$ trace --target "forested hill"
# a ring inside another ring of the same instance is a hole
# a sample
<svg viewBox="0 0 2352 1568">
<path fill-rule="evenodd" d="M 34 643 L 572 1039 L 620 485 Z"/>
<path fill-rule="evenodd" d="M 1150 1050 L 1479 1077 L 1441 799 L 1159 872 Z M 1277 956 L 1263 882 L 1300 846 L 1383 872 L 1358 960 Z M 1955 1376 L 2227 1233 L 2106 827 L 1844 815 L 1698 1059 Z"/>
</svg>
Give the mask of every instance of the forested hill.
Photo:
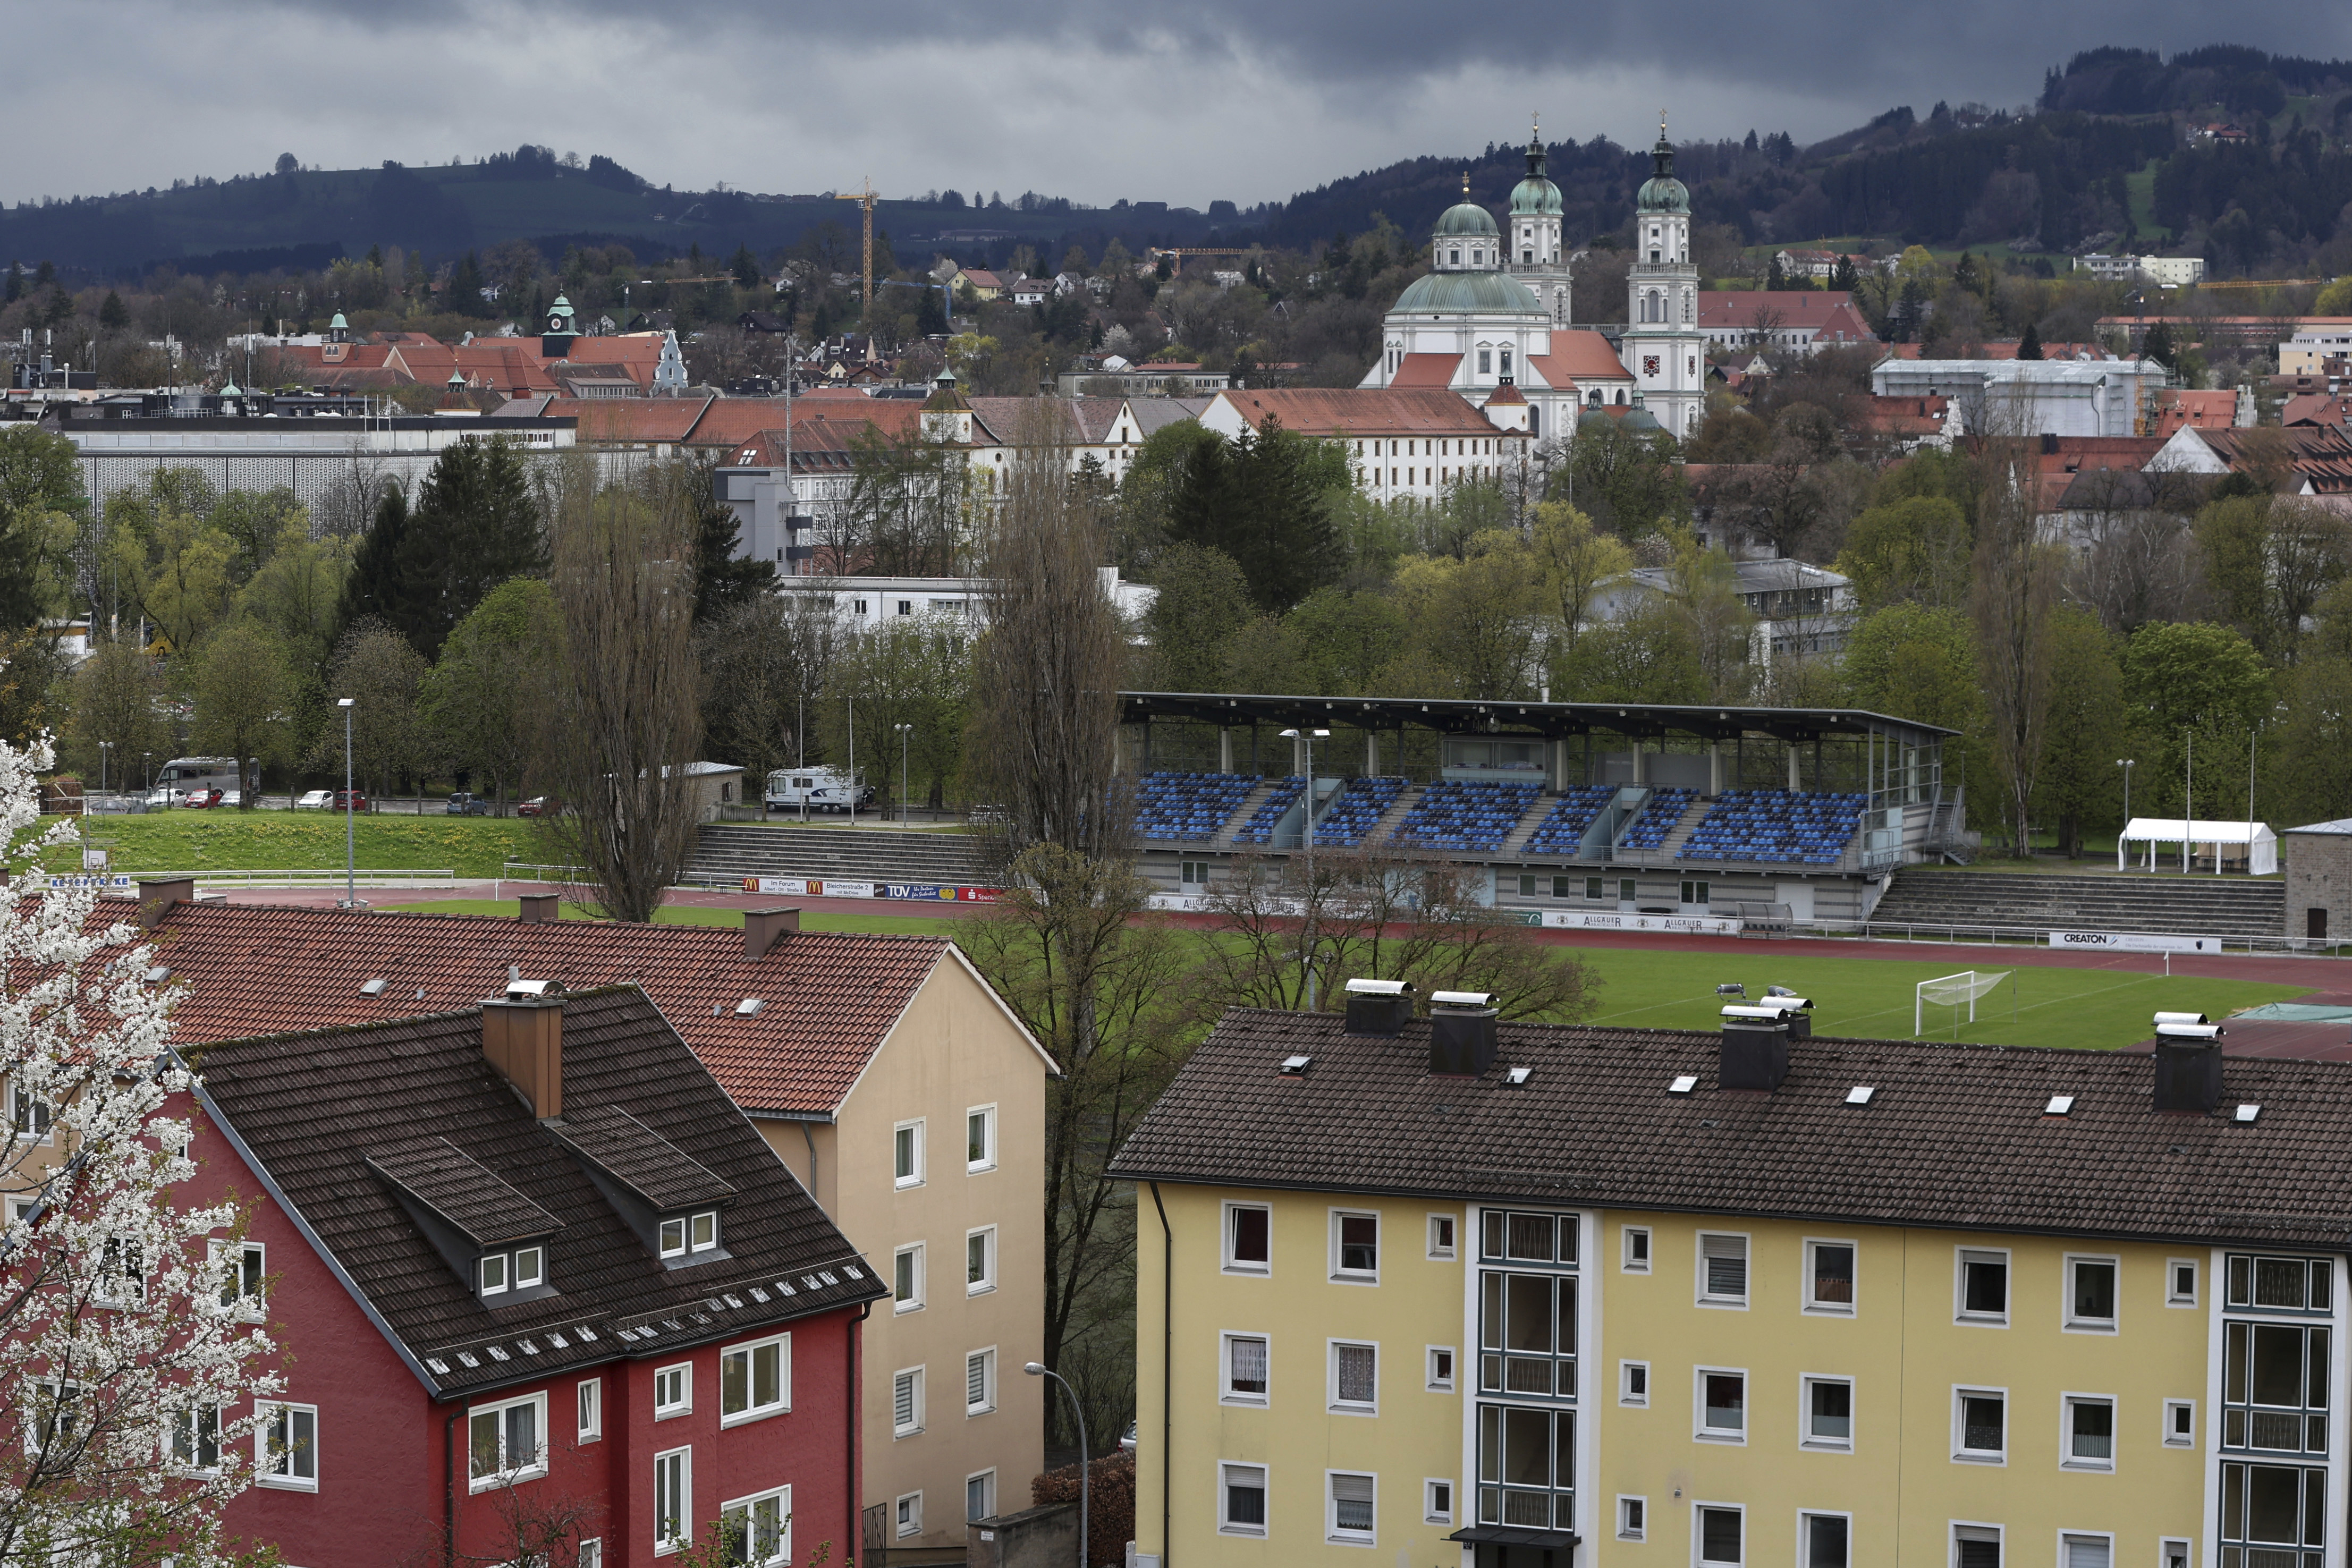
<svg viewBox="0 0 2352 1568">
<path fill-rule="evenodd" d="M 1972 105 L 1894 108 L 1863 127 L 1801 149 L 1782 133 L 1677 145 L 1677 172 L 1690 187 L 1698 221 L 1735 231 L 1739 244 L 1796 243 L 1839 235 L 2063 254 L 2092 243 L 2202 253 L 2220 272 L 2299 270 L 2332 240 L 2352 189 L 2352 63 L 2276 57 L 2232 46 L 2212 46 L 2172 57 L 2119 47 L 2092 50 L 2049 72 L 2039 107 L 2024 115 Z M 1371 227 L 1375 214 L 1418 236 L 1459 196 L 1465 170 L 1474 198 L 1499 209 L 1525 168 L 1522 148 L 1492 144 L 1471 158 L 1420 157 L 1337 181 L 1293 198 L 1270 223 L 1269 238 L 1307 246 Z M 1605 138 L 1549 146 L 1549 174 L 1562 188 L 1569 237 L 1580 243 L 1623 227 L 1651 159 L 1636 135 L 1627 146 Z M 2216 122 L 2243 129 L 2247 143 L 2191 141 L 2191 131 Z"/>
</svg>

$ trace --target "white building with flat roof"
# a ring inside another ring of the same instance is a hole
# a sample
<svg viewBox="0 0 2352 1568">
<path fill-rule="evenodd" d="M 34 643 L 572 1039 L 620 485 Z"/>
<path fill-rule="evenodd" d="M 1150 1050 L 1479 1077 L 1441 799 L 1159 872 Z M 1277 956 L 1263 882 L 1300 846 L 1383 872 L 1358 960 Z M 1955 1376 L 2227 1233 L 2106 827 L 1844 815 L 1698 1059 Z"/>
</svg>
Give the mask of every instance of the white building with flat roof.
<svg viewBox="0 0 2352 1568">
<path fill-rule="evenodd" d="M 1975 434 L 2090 437 L 2128 436 L 2142 434 L 2167 373 L 2161 362 L 2141 360 L 1909 360 L 1888 358 L 1873 370 L 1873 391 L 1878 396 L 1909 397 L 1943 396 L 1960 408 L 1965 428 Z"/>
</svg>

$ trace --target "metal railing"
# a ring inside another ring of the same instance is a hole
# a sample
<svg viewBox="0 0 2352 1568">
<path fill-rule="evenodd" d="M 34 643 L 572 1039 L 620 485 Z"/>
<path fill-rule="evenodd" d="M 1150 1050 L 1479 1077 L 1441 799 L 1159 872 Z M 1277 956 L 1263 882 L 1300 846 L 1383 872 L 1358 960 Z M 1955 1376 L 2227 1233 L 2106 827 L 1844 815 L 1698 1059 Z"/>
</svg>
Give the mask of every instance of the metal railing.
<svg viewBox="0 0 2352 1568">
<path fill-rule="evenodd" d="M 1875 941 L 1899 941 L 1947 945 L 2046 946 L 2053 932 L 2081 927 L 2017 926 L 1918 922 L 1884 922 L 1820 917 L 1791 922 L 1790 935 Z M 2116 933 L 2186 941 L 2202 938 L 2217 945 L 2215 952 L 2336 957 L 2347 944 L 2329 939 L 2221 933 Z M 2105 951 L 2140 951 L 2156 956 L 2161 948 L 2116 948 Z"/>
<path fill-rule="evenodd" d="M 135 882 L 192 879 L 202 888 L 330 887 L 344 885 L 347 876 L 354 886 L 436 888 L 457 886 L 457 875 L 452 869 L 358 868 L 348 873 L 344 868 L 291 868 L 288 869 L 238 869 L 126 873 Z"/>
</svg>

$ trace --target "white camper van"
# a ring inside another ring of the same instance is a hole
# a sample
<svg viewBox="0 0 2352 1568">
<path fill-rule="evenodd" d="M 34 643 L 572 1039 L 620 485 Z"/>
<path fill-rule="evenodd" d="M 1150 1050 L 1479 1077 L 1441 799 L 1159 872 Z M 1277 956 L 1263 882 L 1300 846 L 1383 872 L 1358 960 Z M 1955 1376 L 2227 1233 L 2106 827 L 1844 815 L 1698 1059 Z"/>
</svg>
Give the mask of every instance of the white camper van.
<svg viewBox="0 0 2352 1568">
<path fill-rule="evenodd" d="M 852 809 L 853 784 L 849 775 L 828 766 L 772 771 L 766 779 L 764 800 L 770 812 L 827 812 L 845 813 Z M 877 795 L 871 786 L 855 785 L 855 805 L 861 810 L 872 804 Z"/>
</svg>

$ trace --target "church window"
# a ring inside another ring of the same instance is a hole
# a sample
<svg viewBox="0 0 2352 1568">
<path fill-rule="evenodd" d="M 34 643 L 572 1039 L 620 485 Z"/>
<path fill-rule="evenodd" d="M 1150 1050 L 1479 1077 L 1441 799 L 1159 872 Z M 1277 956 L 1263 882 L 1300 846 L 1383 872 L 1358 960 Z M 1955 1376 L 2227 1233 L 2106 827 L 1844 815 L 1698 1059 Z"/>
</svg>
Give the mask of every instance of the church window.
<svg viewBox="0 0 2352 1568">
<path fill-rule="evenodd" d="M 1534 257 L 1533 250 L 1522 248 L 1522 264 L 1531 264 Z"/>
<path fill-rule="evenodd" d="M 1454 265 L 1459 265 L 1461 261 L 1461 252 L 1457 246 L 1449 251 L 1449 262 Z"/>
<path fill-rule="evenodd" d="M 1478 373 L 1483 376 L 1491 373 L 1491 350 L 1483 348 L 1477 350 Z"/>
<path fill-rule="evenodd" d="M 1513 374 L 1513 363 L 1512 350 L 1508 345 L 1501 348 L 1501 373 L 1506 376 Z"/>
</svg>

